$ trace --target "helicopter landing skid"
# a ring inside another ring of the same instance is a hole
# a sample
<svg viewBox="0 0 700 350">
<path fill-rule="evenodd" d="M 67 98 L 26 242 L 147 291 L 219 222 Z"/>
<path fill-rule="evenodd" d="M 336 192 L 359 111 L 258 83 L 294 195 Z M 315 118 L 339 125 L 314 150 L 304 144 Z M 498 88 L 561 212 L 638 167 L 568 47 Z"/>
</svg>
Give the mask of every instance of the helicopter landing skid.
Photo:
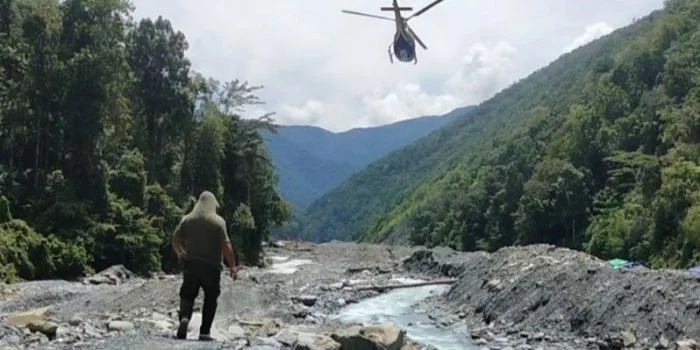
<svg viewBox="0 0 700 350">
<path fill-rule="evenodd" d="M 389 58 L 391 63 L 393 64 L 393 56 L 391 51 L 392 45 L 391 43 L 388 48 L 388 52 Z"/>
</svg>

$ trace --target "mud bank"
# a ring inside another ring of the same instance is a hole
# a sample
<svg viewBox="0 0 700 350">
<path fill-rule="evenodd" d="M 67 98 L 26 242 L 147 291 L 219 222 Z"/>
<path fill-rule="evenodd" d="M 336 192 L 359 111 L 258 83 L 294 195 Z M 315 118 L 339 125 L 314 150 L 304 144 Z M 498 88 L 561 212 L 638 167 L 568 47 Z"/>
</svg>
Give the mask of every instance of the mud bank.
<svg viewBox="0 0 700 350">
<path fill-rule="evenodd" d="M 425 307 L 432 309 L 435 317 L 445 324 L 464 326 L 479 344 L 491 344 L 498 338 L 508 337 L 518 339 L 517 344 L 557 348 L 592 349 L 641 348 L 674 349 L 695 349 L 695 344 L 700 338 L 700 277 L 683 271 L 638 269 L 626 270 L 614 270 L 604 261 L 580 252 L 544 245 L 534 245 L 525 247 L 507 247 L 491 254 L 481 252 L 469 253 L 423 250 L 416 251 L 402 263 L 408 271 L 420 274 L 458 275 L 460 279 L 443 297 L 431 298 L 425 302 Z"/>
</svg>

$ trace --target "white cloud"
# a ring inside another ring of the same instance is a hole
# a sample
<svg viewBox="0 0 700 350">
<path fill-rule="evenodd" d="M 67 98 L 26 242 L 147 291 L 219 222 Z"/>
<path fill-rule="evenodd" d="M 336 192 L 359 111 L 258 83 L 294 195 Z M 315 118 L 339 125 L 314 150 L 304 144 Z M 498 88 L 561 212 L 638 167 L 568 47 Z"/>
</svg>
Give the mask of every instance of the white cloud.
<svg viewBox="0 0 700 350">
<path fill-rule="evenodd" d="M 285 104 L 281 106 L 281 111 L 279 112 L 286 123 L 287 124 L 319 124 L 324 116 L 325 111 L 323 103 L 313 99 L 308 99 L 302 107 L 289 106 Z"/>
<path fill-rule="evenodd" d="M 509 71 L 512 67 L 512 63 L 517 51 L 512 45 L 506 42 L 500 42 L 491 47 L 478 43 L 471 46 L 463 57 L 458 69 L 445 80 L 437 93 L 426 92 L 418 82 L 401 82 L 389 88 L 377 88 L 362 98 L 366 114 L 358 122 L 363 126 L 374 125 L 426 115 L 437 115 L 446 113 L 458 107 L 478 103 L 490 97 L 508 85 L 513 79 Z"/>
<path fill-rule="evenodd" d="M 447 82 L 447 88 L 453 93 L 462 96 L 463 102 L 469 104 L 476 104 L 490 97 L 505 87 L 516 78 L 511 72 L 512 62 L 515 57 L 517 52 L 516 48 L 507 42 L 500 42 L 491 48 L 479 43 L 472 46 L 462 60 L 462 64 L 458 72 L 451 77 Z"/>
<path fill-rule="evenodd" d="M 585 27 L 584 33 L 579 36 L 573 40 L 571 44 L 570 44 L 564 48 L 563 53 L 569 52 L 577 48 L 585 45 L 595 40 L 612 32 L 614 28 L 608 24 L 604 22 L 598 22 Z"/>
<path fill-rule="evenodd" d="M 387 48 L 394 34 L 394 25 L 390 22 L 343 14 L 341 8 L 383 15 L 378 7 L 388 4 L 390 0 L 309 0 L 301 1 L 279 0 L 250 1 L 210 0 L 132 0 L 136 8 L 135 18 L 163 16 L 171 21 L 176 29 L 184 32 L 190 45 L 187 55 L 192 61 L 195 70 L 220 80 L 242 79 L 266 87 L 257 93 L 267 104 L 253 108 L 244 115 L 256 116 L 267 110 L 276 112 L 275 118 L 280 124 L 309 123 L 337 131 L 359 126 L 376 125 L 425 114 L 435 114 L 461 105 L 480 102 L 508 84 L 549 63 L 590 23 L 605 23 L 611 28 L 617 28 L 662 6 L 664 0 L 600 0 L 578 1 L 544 0 L 494 0 L 487 2 L 447 0 L 411 21 L 411 26 L 428 46 L 428 51 L 418 47 L 418 65 L 388 61 Z M 592 37 L 607 30 L 605 26 L 594 26 L 589 33 Z M 430 0 L 404 2 L 417 9 Z"/>
</svg>

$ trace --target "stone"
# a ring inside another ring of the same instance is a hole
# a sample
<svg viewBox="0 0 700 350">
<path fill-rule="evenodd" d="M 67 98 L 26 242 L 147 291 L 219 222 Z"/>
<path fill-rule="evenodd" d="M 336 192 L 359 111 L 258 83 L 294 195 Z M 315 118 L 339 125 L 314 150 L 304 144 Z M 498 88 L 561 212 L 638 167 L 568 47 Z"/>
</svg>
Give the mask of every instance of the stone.
<svg viewBox="0 0 700 350">
<path fill-rule="evenodd" d="M 332 290 L 339 290 L 341 289 L 346 285 L 342 282 L 336 282 L 338 283 L 333 283 L 329 285 L 329 288 Z"/>
<path fill-rule="evenodd" d="M 233 324 L 228 327 L 226 331 L 226 335 L 234 339 L 241 338 L 245 337 L 245 330 L 241 327 L 238 325 Z"/>
<path fill-rule="evenodd" d="M 124 332 L 129 331 L 134 329 L 134 324 L 130 322 L 126 321 L 111 321 L 108 325 L 108 330 L 113 331 L 117 331 Z"/>
<path fill-rule="evenodd" d="M 32 322 L 36 323 L 43 322 L 45 317 L 46 312 L 49 310 L 49 307 L 44 307 L 21 312 L 16 312 L 9 315 L 6 321 L 9 325 L 21 326 L 25 326 L 29 323 Z"/>
<path fill-rule="evenodd" d="M 344 328 L 337 331 L 330 336 L 341 345 L 343 350 L 399 350 L 406 345 L 405 331 L 397 327 L 392 323 L 379 324 L 364 326 L 357 325 Z"/>
<path fill-rule="evenodd" d="M 655 347 L 657 349 L 668 349 L 670 342 L 666 337 L 662 335 L 659 340 Z"/>
<path fill-rule="evenodd" d="M 32 321 L 27 324 L 27 328 L 28 328 L 33 332 L 37 332 L 41 333 L 45 335 L 50 339 L 54 339 L 56 335 L 58 328 L 58 324 L 54 322 L 46 321 L 40 321 L 38 322 Z"/>
<path fill-rule="evenodd" d="M 399 350 L 405 344 L 406 338 L 405 340 L 406 331 L 399 328 L 392 323 L 382 323 L 384 324 L 371 325 L 363 327 L 360 331 L 360 334 L 369 339 L 382 346 L 387 350 Z"/>
<path fill-rule="evenodd" d="M 301 332 L 297 334 L 297 338 L 292 347 L 293 350 L 341 350 L 341 345 L 330 337 L 324 335 L 309 333 Z"/>
<path fill-rule="evenodd" d="M 291 346 L 296 342 L 298 333 L 289 329 L 283 329 L 274 336 L 274 339 L 282 344 L 289 346 Z"/>
<path fill-rule="evenodd" d="M 330 336 L 337 342 L 341 344 L 341 348 L 344 350 L 348 349 L 353 350 L 365 349 L 372 350 L 378 349 L 374 341 L 363 336 L 361 333 L 363 327 L 358 325 L 354 325 L 337 331 Z"/>
<path fill-rule="evenodd" d="M 311 315 L 311 311 L 306 307 L 304 306 L 296 305 L 293 310 L 292 315 L 296 318 L 305 318 L 310 315 Z"/>
<path fill-rule="evenodd" d="M 620 336 L 622 339 L 622 343 L 624 347 L 632 347 L 636 342 L 636 337 L 633 332 L 627 331 L 623 331 L 625 332 L 621 332 Z"/>
<path fill-rule="evenodd" d="M 12 335 L 8 337 L 7 336 L 6 340 L 8 344 L 15 345 L 20 344 L 20 343 L 22 340 L 20 336 L 16 335 Z"/>
<path fill-rule="evenodd" d="M 311 306 L 315 305 L 318 299 L 317 296 L 311 295 L 301 295 L 303 296 L 294 297 L 295 301 L 301 302 L 303 305 L 307 306 Z"/>
<path fill-rule="evenodd" d="M 676 344 L 677 350 L 696 350 L 700 349 L 700 348 L 695 340 L 690 339 L 686 339 L 684 340 L 680 340 L 676 342 Z"/>
<path fill-rule="evenodd" d="M 82 318 L 79 317 L 74 315 L 68 322 L 69 325 L 74 326 L 78 326 L 83 322 Z"/>
</svg>

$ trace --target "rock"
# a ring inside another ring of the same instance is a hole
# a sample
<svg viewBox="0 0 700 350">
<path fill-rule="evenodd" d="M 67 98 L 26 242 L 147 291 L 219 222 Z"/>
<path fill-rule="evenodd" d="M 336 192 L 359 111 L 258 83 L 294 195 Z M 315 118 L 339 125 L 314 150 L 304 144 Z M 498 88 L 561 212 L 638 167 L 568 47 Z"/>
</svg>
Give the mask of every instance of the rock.
<svg viewBox="0 0 700 350">
<path fill-rule="evenodd" d="M 74 326 L 78 326 L 83 322 L 82 318 L 78 317 L 80 316 L 74 316 L 68 321 L 69 325 Z"/>
<path fill-rule="evenodd" d="M 479 338 L 474 342 L 476 346 L 477 345 L 487 345 L 488 343 L 489 342 L 485 339 L 483 338 Z"/>
<path fill-rule="evenodd" d="M 330 336 L 337 342 L 340 343 L 343 350 L 348 349 L 354 350 L 365 349 L 371 350 L 378 349 L 374 341 L 363 336 L 361 333 L 363 326 L 354 325 L 337 331 Z"/>
<path fill-rule="evenodd" d="M 498 279 L 493 279 L 495 280 L 490 280 L 487 284 L 486 282 L 486 287 L 491 291 L 499 291 L 503 288 L 500 280 Z"/>
<path fill-rule="evenodd" d="M 700 349 L 700 348 L 695 340 L 689 339 L 684 339 L 686 340 L 681 340 L 676 342 L 677 350 L 696 350 Z"/>
<path fill-rule="evenodd" d="M 297 338 L 292 347 L 293 350 L 341 350 L 341 345 L 330 337 L 324 335 L 309 333 L 301 332 L 297 334 Z"/>
<path fill-rule="evenodd" d="M 17 327 L 11 325 L 5 324 L 0 324 L 0 344 L 6 343 L 11 345 L 18 344 L 21 342 L 24 336 L 23 331 Z"/>
<path fill-rule="evenodd" d="M 7 344 L 13 345 L 17 345 L 21 343 L 22 339 L 20 336 L 16 335 L 12 335 L 6 338 L 2 338 L 7 342 Z"/>
<path fill-rule="evenodd" d="M 136 277 L 134 273 L 127 269 L 122 265 L 114 265 L 92 276 L 83 279 L 83 284 L 120 284 L 124 282 L 129 279 Z"/>
<path fill-rule="evenodd" d="M 382 323 L 384 324 L 372 325 L 363 327 L 360 333 L 364 336 L 383 346 L 388 350 L 400 349 L 405 343 L 405 336 L 406 332 L 392 323 Z"/>
<path fill-rule="evenodd" d="M 316 304 L 317 300 L 317 296 L 311 295 L 301 295 L 303 296 L 293 297 L 294 301 L 299 302 L 300 302 L 306 306 L 312 306 Z"/>
<path fill-rule="evenodd" d="M 342 349 L 357 350 L 399 350 L 406 344 L 405 331 L 397 327 L 391 323 L 380 324 L 364 326 L 352 326 L 338 331 L 330 335 L 333 339 L 342 345 Z"/>
<path fill-rule="evenodd" d="M 295 306 L 292 315 L 296 318 L 305 318 L 310 315 L 311 315 L 311 311 L 307 308 L 303 306 Z"/>
<path fill-rule="evenodd" d="M 89 338 L 102 338 L 104 334 L 102 330 L 87 324 L 85 324 L 83 328 L 83 334 Z"/>
<path fill-rule="evenodd" d="M 130 322 L 126 321 L 111 321 L 108 325 L 108 330 L 113 331 L 115 331 L 126 332 L 134 329 L 134 324 Z"/>
<path fill-rule="evenodd" d="M 342 289 L 345 285 L 344 286 L 344 282 L 336 282 L 338 283 L 333 283 L 328 286 L 331 290 L 338 290 Z"/>
<path fill-rule="evenodd" d="M 657 349 L 668 349 L 668 348 L 670 344 L 669 340 L 666 337 L 662 335 L 659 340 L 655 347 Z"/>
<path fill-rule="evenodd" d="M 283 329 L 274 336 L 274 339 L 282 344 L 289 346 L 291 346 L 296 342 L 298 333 L 294 331 L 287 329 Z"/>
<path fill-rule="evenodd" d="M 45 335 L 50 339 L 54 339 L 56 335 L 57 329 L 58 331 L 58 326 L 55 322 L 45 321 L 36 322 L 32 321 L 27 324 L 27 328 L 28 328 L 33 332 L 39 332 Z"/>
<path fill-rule="evenodd" d="M 535 333 L 532 337 L 533 340 L 538 341 L 542 341 L 545 337 L 544 333 L 542 332 L 537 332 L 539 333 Z"/>
<path fill-rule="evenodd" d="M 49 307 L 44 307 L 21 312 L 16 312 L 9 315 L 6 321 L 9 325 L 21 326 L 25 326 L 29 323 L 32 322 L 36 323 L 43 322 L 45 317 L 46 312 L 49 310 Z"/>
<path fill-rule="evenodd" d="M 258 348 L 261 349 L 265 348 L 276 349 L 280 349 L 284 346 L 281 343 L 273 338 L 267 337 L 255 337 L 249 341 L 249 345 L 254 348 Z"/>
<path fill-rule="evenodd" d="M 241 327 L 237 325 L 234 324 L 229 326 L 226 331 L 226 335 L 233 339 L 241 338 L 245 337 L 245 330 Z"/>
<path fill-rule="evenodd" d="M 636 337 L 633 332 L 627 331 L 623 331 L 625 332 L 621 332 L 620 337 L 622 338 L 622 342 L 623 346 L 627 348 L 633 346 L 636 342 Z"/>
</svg>

